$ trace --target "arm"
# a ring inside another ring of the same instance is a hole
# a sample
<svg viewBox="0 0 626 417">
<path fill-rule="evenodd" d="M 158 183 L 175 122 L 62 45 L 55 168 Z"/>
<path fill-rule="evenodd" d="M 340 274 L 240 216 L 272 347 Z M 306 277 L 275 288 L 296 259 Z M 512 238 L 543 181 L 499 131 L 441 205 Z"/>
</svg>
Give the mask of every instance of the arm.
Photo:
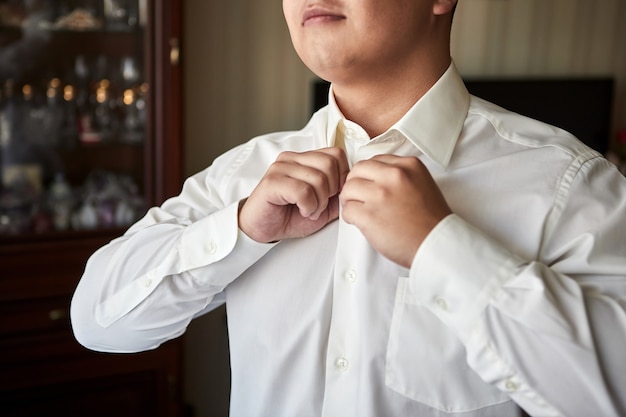
<svg viewBox="0 0 626 417">
<path fill-rule="evenodd" d="M 532 415 L 577 416 L 597 415 L 618 416 L 620 388 L 626 383 L 623 372 L 615 371 L 623 361 L 619 352 L 626 342 L 626 317 L 623 304 L 624 276 L 611 279 L 601 276 L 584 278 L 560 272 L 558 267 L 539 261 L 531 261 L 519 258 L 458 217 L 450 216 L 425 241 L 415 259 L 405 301 L 426 307 L 457 335 L 466 348 L 468 363 L 485 381 L 505 392 Z"/>
<path fill-rule="evenodd" d="M 210 168 L 187 180 L 180 195 L 167 201 L 160 207 L 153 208 L 121 237 L 112 241 L 91 256 L 73 297 L 70 312 L 74 334 L 80 343 L 94 350 L 117 352 L 133 352 L 151 349 L 183 333 L 192 318 L 218 305 L 224 300 L 216 296 L 248 266 L 266 253 L 272 245 L 261 245 L 252 241 L 238 230 L 237 221 L 238 200 L 245 197 L 246 188 L 251 188 L 244 180 L 238 183 L 237 191 L 228 193 L 221 191 L 228 187 L 231 172 L 244 160 L 236 150 L 215 161 Z"/>
<path fill-rule="evenodd" d="M 191 319 L 220 305 L 224 301 L 219 295 L 226 285 L 269 250 L 270 245 L 262 245 L 252 241 L 237 229 L 237 202 L 206 216 L 199 221 L 185 225 L 174 221 L 155 223 L 116 239 L 92 255 L 72 299 L 71 316 L 74 333 L 80 343 L 93 350 L 115 352 L 133 352 L 157 348 L 161 343 L 179 336 L 184 332 Z"/>
<path fill-rule="evenodd" d="M 455 333 L 466 348 L 468 364 L 488 383 L 505 392 L 532 415 L 586 416 L 591 415 L 616 416 L 624 414 L 626 377 L 623 361 L 623 348 L 626 344 L 626 196 L 626 181 L 614 170 L 608 169 L 599 158 L 576 170 L 576 175 L 567 175 L 552 213 L 546 221 L 545 235 L 537 259 L 522 259 L 482 232 L 455 215 L 448 215 L 443 201 L 433 202 L 436 195 L 434 183 L 422 172 L 417 173 L 404 164 L 407 187 L 395 192 L 388 184 L 373 185 L 370 173 L 359 175 L 355 166 L 346 183 L 344 198 L 357 203 L 349 213 L 344 205 L 344 217 L 356 223 L 381 253 L 400 262 L 411 255 L 386 243 L 414 239 L 418 244 L 411 262 L 410 278 L 403 294 L 404 302 L 427 308 Z M 371 187 L 389 187 L 388 193 L 428 195 L 428 204 L 411 203 L 414 211 L 408 217 L 386 204 L 377 209 Z M 379 213 L 381 218 L 398 220 L 398 227 L 386 225 L 385 230 L 407 231 L 404 237 L 385 238 L 382 229 L 376 230 L 376 219 L 367 213 Z M 411 223 L 416 218 L 435 218 L 444 218 L 431 229 L 399 226 Z M 370 181 L 368 193 L 359 192 L 356 186 L 364 180 Z M 395 162 L 383 168 L 396 170 L 403 165 Z M 378 172 L 377 178 L 390 178 L 394 176 Z"/>
<path fill-rule="evenodd" d="M 164 342 L 182 334 L 192 319 L 225 301 L 220 295 L 227 285 L 264 255 L 274 245 L 266 243 L 313 233 L 338 217 L 337 195 L 349 167 L 342 150 L 334 148 L 301 153 L 283 152 L 258 182 L 259 175 L 253 161 L 244 161 L 237 152 L 229 154 L 204 172 L 186 181 L 182 194 L 168 201 L 161 207 L 152 209 L 122 237 L 113 241 L 92 255 L 75 293 L 71 308 L 72 325 L 78 341 L 91 349 L 118 352 L 132 352 L 155 348 Z M 237 185 L 227 182 L 234 171 L 232 160 L 254 172 L 237 179 Z"/>
</svg>

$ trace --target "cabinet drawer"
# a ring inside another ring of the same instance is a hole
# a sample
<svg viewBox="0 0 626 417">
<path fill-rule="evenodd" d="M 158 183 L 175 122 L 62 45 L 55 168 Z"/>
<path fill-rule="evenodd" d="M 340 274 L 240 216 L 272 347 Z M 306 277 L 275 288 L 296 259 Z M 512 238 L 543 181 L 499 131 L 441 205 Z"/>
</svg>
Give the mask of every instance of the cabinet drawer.
<svg viewBox="0 0 626 417">
<path fill-rule="evenodd" d="M 30 245 L 26 243 L 0 244 L 0 304 L 53 297 L 69 297 L 73 292 L 83 272 L 88 258 L 94 251 L 110 240 L 110 235 L 102 234 L 89 239 L 69 239 L 50 242 L 43 242 L 36 245 Z"/>
<path fill-rule="evenodd" d="M 112 416 L 123 417 L 151 417 L 162 415 L 163 411 L 158 411 L 158 403 L 156 399 L 159 394 L 158 380 L 152 372 L 138 372 L 118 376 L 61 383 L 42 387 L 31 387 L 8 391 L 0 392 L 0 406 L 4 416 L 75 416 L 104 417 Z"/>
<path fill-rule="evenodd" d="M 71 329 L 69 318 L 69 297 L 60 297 L 39 300 L 35 302 L 24 301 L 20 303 L 16 302 L 0 304 L 0 370 L 26 363 L 34 363 L 47 361 L 65 357 L 73 357 L 83 355 L 86 351 L 74 338 Z"/>
<path fill-rule="evenodd" d="M 92 352 L 78 347 L 79 353 L 69 356 L 53 358 L 40 357 L 20 362 L 0 362 L 0 414 L 9 416 L 32 417 L 43 415 L 68 416 L 172 417 L 181 415 L 181 382 L 180 375 L 181 343 L 177 340 L 166 343 L 157 350 L 142 353 L 117 355 Z M 43 352 L 60 341 L 50 337 L 39 341 Z"/>
<path fill-rule="evenodd" d="M 63 330 L 64 331 L 69 331 L 69 310 L 70 296 L 48 298 L 32 301 L 26 300 L 11 302 L 5 302 L 0 305 L 0 338 L 14 337 L 30 333 L 38 333 Z"/>
</svg>

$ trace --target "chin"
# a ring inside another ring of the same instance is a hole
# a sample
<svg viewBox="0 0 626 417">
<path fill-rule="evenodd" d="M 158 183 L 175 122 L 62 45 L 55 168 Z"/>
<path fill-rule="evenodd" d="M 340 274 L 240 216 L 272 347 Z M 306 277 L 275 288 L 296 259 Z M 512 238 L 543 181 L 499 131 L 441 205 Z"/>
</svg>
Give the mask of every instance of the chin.
<svg viewBox="0 0 626 417">
<path fill-rule="evenodd" d="M 306 59 L 301 59 L 304 63 L 315 75 L 324 80 L 333 83 L 338 83 L 343 81 L 341 80 L 348 80 L 356 75 L 352 68 L 356 68 L 351 60 L 346 60 L 344 56 L 339 57 L 336 55 L 327 53 L 321 56 L 309 57 Z"/>
</svg>

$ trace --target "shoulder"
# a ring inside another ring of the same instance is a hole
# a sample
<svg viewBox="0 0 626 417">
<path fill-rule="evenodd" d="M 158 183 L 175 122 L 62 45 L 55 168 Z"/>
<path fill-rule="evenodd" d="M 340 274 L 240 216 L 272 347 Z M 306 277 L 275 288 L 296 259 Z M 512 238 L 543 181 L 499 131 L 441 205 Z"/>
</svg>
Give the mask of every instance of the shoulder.
<svg viewBox="0 0 626 417">
<path fill-rule="evenodd" d="M 560 128 L 508 110 L 477 97 L 472 97 L 465 128 L 480 129 L 491 134 L 494 140 L 502 145 L 526 151 L 535 150 L 540 153 L 550 154 L 557 159 L 572 162 L 576 160 L 581 163 L 598 158 L 602 158 L 601 154 L 586 145 L 572 134 Z"/>
<path fill-rule="evenodd" d="M 214 159 L 208 167 L 185 180 L 185 189 L 198 188 L 202 189 L 204 194 L 211 190 L 229 201 L 236 199 L 250 192 L 280 153 L 285 151 L 302 152 L 318 148 L 325 147 L 325 112 L 319 110 L 301 130 L 272 132 L 254 137 L 239 145 L 232 148 Z"/>
<path fill-rule="evenodd" d="M 302 152 L 327 146 L 325 143 L 326 115 L 324 108 L 313 115 L 306 125 L 301 130 L 279 131 L 263 134 L 250 139 L 243 143 L 229 150 L 214 160 L 212 165 L 217 165 L 221 168 L 235 169 L 248 161 L 252 161 L 256 165 L 268 165 L 275 161 L 278 154 L 285 151 Z"/>
</svg>

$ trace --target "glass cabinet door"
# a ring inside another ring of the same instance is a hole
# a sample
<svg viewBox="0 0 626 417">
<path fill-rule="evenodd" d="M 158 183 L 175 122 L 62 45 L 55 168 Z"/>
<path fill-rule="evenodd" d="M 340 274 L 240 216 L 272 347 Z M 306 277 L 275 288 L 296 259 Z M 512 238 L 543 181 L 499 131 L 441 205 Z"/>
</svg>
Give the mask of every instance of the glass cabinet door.
<svg viewBox="0 0 626 417">
<path fill-rule="evenodd" d="M 4 0 L 0 5 L 0 239 L 12 236 L 32 236 L 126 227 L 143 214 L 146 206 L 146 153 L 152 146 L 147 143 L 151 87 L 146 73 L 147 15 L 151 4 L 145 0 Z"/>
</svg>

